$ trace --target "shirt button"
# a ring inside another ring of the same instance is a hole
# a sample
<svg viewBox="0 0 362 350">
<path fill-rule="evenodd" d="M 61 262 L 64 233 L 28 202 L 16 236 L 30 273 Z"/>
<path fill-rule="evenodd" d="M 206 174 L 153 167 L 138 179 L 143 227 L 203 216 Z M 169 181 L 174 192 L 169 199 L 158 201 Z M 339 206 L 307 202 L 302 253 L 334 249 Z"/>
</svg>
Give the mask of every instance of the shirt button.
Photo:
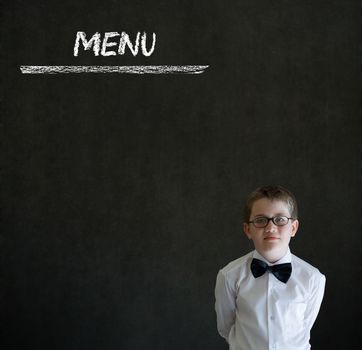
<svg viewBox="0 0 362 350">
<path fill-rule="evenodd" d="M 273 322 L 275 319 L 275 317 L 274 316 L 270 316 L 270 318 Z"/>
</svg>

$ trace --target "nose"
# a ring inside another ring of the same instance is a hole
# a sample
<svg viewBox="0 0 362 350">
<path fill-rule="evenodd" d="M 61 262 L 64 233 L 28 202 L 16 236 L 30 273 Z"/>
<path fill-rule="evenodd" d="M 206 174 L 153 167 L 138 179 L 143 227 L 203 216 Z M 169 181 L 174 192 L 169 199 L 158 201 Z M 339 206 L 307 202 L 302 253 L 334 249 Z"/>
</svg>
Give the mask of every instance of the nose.
<svg viewBox="0 0 362 350">
<path fill-rule="evenodd" d="M 266 227 L 265 226 L 265 231 L 268 232 L 273 231 L 278 227 L 272 222 L 274 221 L 270 220 L 269 221 Z"/>
</svg>

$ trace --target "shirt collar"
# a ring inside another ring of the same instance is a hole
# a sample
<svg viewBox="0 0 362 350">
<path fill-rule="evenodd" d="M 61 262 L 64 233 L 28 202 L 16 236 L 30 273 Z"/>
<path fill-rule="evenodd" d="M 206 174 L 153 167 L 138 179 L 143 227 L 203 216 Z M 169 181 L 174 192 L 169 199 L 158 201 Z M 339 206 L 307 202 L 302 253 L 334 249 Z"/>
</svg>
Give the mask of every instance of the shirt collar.
<svg viewBox="0 0 362 350">
<path fill-rule="evenodd" d="M 259 254 L 257 250 L 254 250 L 253 254 L 253 258 L 255 258 L 263 261 L 266 263 L 271 266 L 277 264 L 287 263 L 291 263 L 291 259 L 292 259 L 291 253 L 289 247 L 288 248 L 287 253 L 279 260 L 274 263 L 271 263 L 264 258 L 261 254 Z"/>
</svg>

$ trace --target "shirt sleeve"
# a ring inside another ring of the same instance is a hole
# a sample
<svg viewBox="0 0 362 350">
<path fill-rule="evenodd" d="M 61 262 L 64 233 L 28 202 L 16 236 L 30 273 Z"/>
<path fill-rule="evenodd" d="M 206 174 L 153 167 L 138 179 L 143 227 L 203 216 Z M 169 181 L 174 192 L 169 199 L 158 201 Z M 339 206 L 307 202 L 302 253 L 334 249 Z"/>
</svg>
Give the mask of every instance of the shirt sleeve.
<svg viewBox="0 0 362 350">
<path fill-rule="evenodd" d="M 324 294 L 326 279 L 324 275 L 320 274 L 315 278 L 313 285 L 311 295 L 307 305 L 305 316 L 306 325 L 310 331 L 318 315 L 323 298 Z"/>
<path fill-rule="evenodd" d="M 215 291 L 215 309 L 217 317 L 217 328 L 220 335 L 228 342 L 228 337 L 231 329 L 235 322 L 236 300 L 236 293 L 235 286 L 230 286 L 230 284 L 222 270 L 220 270 L 217 276 Z"/>
</svg>

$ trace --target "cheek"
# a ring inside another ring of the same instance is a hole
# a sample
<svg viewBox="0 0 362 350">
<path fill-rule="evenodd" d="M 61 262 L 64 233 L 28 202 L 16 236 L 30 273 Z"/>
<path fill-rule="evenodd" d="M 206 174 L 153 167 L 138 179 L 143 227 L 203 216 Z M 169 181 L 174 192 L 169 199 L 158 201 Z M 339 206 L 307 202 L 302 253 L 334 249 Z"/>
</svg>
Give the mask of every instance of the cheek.
<svg viewBox="0 0 362 350">
<path fill-rule="evenodd" d="M 283 233 L 282 236 L 284 241 L 289 242 L 291 239 L 293 234 L 291 233 L 293 232 L 288 232 L 290 231 Z"/>
<path fill-rule="evenodd" d="M 260 242 L 260 243 L 264 242 L 264 235 L 259 233 L 257 234 L 254 233 L 251 238 L 252 239 L 255 244 L 256 242 L 256 244 Z"/>
</svg>

